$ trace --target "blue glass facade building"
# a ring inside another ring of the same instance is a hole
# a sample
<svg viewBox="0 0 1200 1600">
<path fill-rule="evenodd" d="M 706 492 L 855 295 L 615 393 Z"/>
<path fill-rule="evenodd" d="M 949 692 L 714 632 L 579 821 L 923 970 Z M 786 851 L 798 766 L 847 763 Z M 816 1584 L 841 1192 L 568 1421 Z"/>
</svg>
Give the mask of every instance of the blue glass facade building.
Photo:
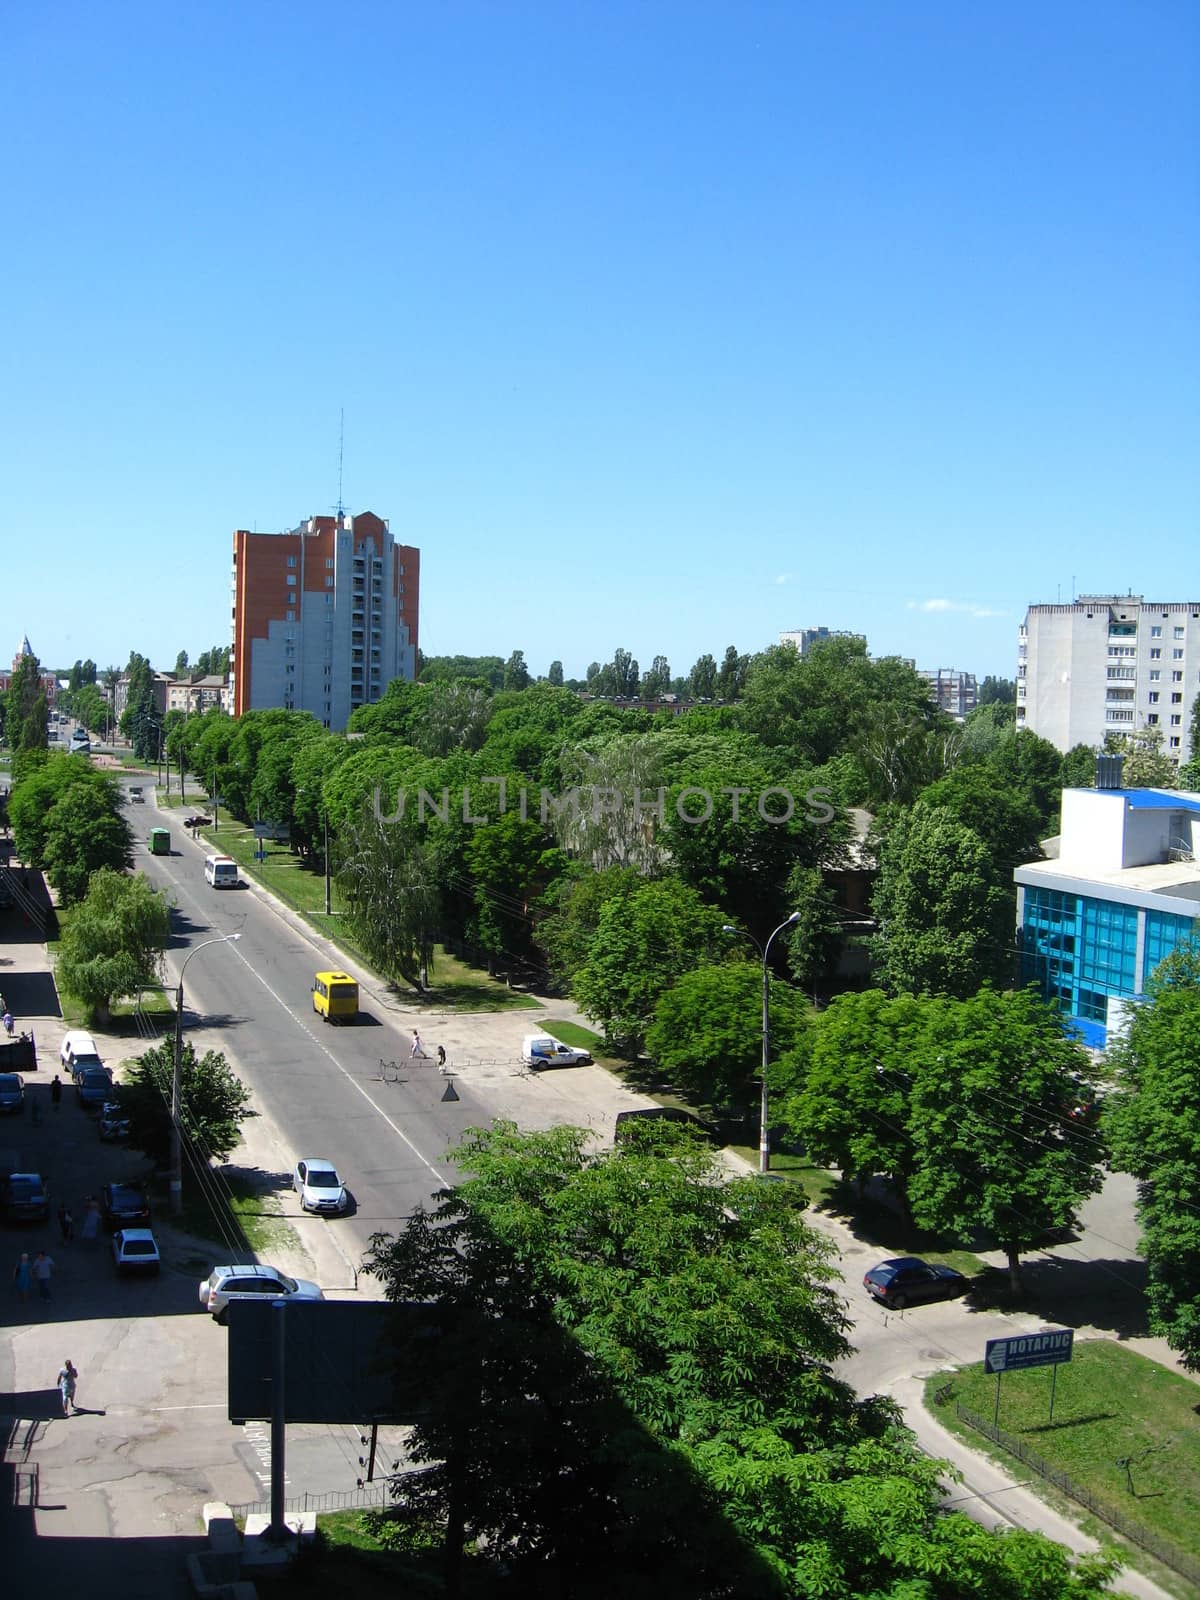
<svg viewBox="0 0 1200 1600">
<path fill-rule="evenodd" d="M 1032 983 L 1069 1018 L 1089 1045 L 1102 1048 L 1129 1004 L 1144 993 L 1146 981 L 1165 957 L 1194 941 L 1200 946 L 1200 872 L 1192 846 L 1193 829 L 1200 837 L 1200 797 L 1155 790 L 1064 791 L 1063 828 L 1059 858 L 1017 868 L 1018 928 L 1023 982 Z"/>
</svg>

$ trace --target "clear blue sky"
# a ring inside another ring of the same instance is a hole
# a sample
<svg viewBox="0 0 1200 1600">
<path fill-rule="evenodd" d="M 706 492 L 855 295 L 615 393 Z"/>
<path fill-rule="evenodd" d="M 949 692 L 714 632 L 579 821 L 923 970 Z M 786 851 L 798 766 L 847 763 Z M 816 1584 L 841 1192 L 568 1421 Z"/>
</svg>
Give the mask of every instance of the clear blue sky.
<svg viewBox="0 0 1200 1600">
<path fill-rule="evenodd" d="M 618 0 L 160 5 L 9 2 L 0 15 L 0 79 L 4 92 L 4 383 L 0 387 L 5 661 L 26 632 L 45 665 L 124 663 L 135 648 L 161 667 L 229 638 L 231 532 L 281 529 L 337 503 L 339 410 L 345 408 L 344 499 L 422 549 L 422 645 L 427 653 L 524 651 L 535 673 L 558 656 L 571 676 L 621 646 L 685 672 L 702 651 L 759 650 L 785 628 L 824 624 L 866 632 L 873 651 L 1011 676 L 1025 605 L 1112 587 L 1172 600 L 1197 598 L 1200 198 L 1200 10 L 1192 0 L 792 3 Z"/>
</svg>

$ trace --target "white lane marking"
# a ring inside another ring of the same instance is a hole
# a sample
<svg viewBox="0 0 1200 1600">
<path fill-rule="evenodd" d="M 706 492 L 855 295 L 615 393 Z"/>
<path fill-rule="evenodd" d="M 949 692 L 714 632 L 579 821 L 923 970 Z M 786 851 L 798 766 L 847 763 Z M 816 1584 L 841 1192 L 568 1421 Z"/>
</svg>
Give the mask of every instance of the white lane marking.
<svg viewBox="0 0 1200 1600">
<path fill-rule="evenodd" d="M 305 1022 L 272 987 L 244 954 L 231 943 L 233 953 L 310 1040 L 327 1058 L 357 1092 L 367 1101 L 384 1121 L 438 1181 L 439 1188 L 445 1187 L 448 1174 L 440 1170 L 428 1161 L 403 1130 L 343 1066 L 327 1047 L 310 1029 Z"/>
</svg>

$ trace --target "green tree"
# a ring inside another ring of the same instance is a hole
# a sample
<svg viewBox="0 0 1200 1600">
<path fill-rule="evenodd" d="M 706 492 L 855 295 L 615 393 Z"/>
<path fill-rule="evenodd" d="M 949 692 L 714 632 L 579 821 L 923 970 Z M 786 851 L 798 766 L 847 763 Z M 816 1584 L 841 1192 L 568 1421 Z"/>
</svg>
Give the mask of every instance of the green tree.
<svg viewBox="0 0 1200 1600">
<path fill-rule="evenodd" d="M 788 966 L 794 980 L 806 993 L 813 993 L 827 986 L 833 976 L 846 941 L 844 914 L 837 903 L 837 896 L 819 867 L 801 863 L 794 866 L 787 879 L 784 897 L 785 906 L 799 912 L 799 919 L 787 936 Z"/>
<path fill-rule="evenodd" d="M 727 949 L 722 913 L 706 904 L 687 886 L 669 878 L 642 884 L 629 895 L 605 901 L 585 961 L 575 974 L 571 988 L 579 1005 L 603 1027 L 607 1039 L 629 1053 L 637 1053 L 654 1018 L 659 996 L 674 980 L 706 961 L 721 960 Z"/>
<path fill-rule="evenodd" d="M 688 692 L 692 698 L 704 700 L 716 698 L 717 666 L 714 656 L 706 653 L 697 659 L 691 670 L 688 681 Z"/>
<path fill-rule="evenodd" d="M 1097 753 L 1095 749 L 1080 742 L 1066 752 L 1062 759 L 1062 787 L 1093 787 L 1095 783 L 1096 763 Z"/>
<path fill-rule="evenodd" d="M 188 676 L 189 668 L 189 663 L 188 652 L 185 650 L 179 650 L 174 669 L 174 676 L 178 679 L 182 679 Z"/>
<path fill-rule="evenodd" d="M 1041 819 L 1032 801 L 1021 793 L 1011 791 L 988 764 L 964 763 L 922 791 L 916 804 L 918 810 L 941 810 L 972 831 L 986 846 L 991 863 L 990 883 L 1004 900 L 1003 919 L 1009 931 L 1015 926 L 1016 894 L 1012 876 L 1016 866 L 1043 859 L 1040 831 Z"/>
<path fill-rule="evenodd" d="M 563 663 L 559 660 L 555 660 L 550 663 L 546 680 L 553 686 L 562 687 L 564 682 Z"/>
<path fill-rule="evenodd" d="M 1116 1074 L 1117 1089 L 1105 1102 L 1104 1128 L 1111 1146 L 1113 1165 L 1138 1179 L 1137 1213 L 1148 1274 L 1148 1304 L 1152 1332 L 1164 1336 L 1189 1370 L 1200 1371 L 1200 1053 L 1200 954 L 1195 947 L 1176 952 L 1159 965 L 1146 985 L 1146 1002 L 1135 1007 L 1125 1039 L 1109 1046 L 1108 1059 Z"/>
<path fill-rule="evenodd" d="M 505 666 L 503 681 L 503 689 L 511 691 L 521 691 L 529 685 L 531 678 L 525 659 L 523 651 L 514 649 Z"/>
<path fill-rule="evenodd" d="M 38 658 L 30 652 L 19 657 L 13 671 L 9 688 L 4 695 L 4 726 L 5 738 L 12 752 L 11 773 L 15 784 L 39 763 L 42 753 L 48 749 L 48 702 L 42 682 L 42 670 Z"/>
<path fill-rule="evenodd" d="M 627 867 L 615 866 L 596 871 L 582 864 L 571 864 L 548 887 L 536 911 L 535 939 L 546 958 L 553 980 L 562 985 L 569 985 L 576 971 L 584 964 L 598 927 L 601 910 L 608 900 L 630 896 L 641 882 L 636 871 Z"/>
<path fill-rule="evenodd" d="M 1013 794 L 1020 793 L 1033 804 L 1038 813 L 1043 837 L 1058 832 L 1061 803 L 1062 775 L 1062 756 L 1055 746 L 1030 730 L 1022 728 L 999 740 L 988 754 L 988 765 Z"/>
<path fill-rule="evenodd" d="M 654 701 L 669 691 L 671 677 L 668 659 L 663 655 L 655 655 L 651 665 L 642 675 L 639 691 L 641 698 L 645 701 Z"/>
<path fill-rule="evenodd" d="M 381 822 L 366 813 L 341 836 L 337 883 L 343 899 L 346 923 L 370 960 L 388 977 L 400 977 L 421 993 L 426 990 L 441 918 L 441 902 L 436 865 L 431 851 L 412 824 Z"/>
<path fill-rule="evenodd" d="M 533 820 L 522 821 L 517 812 L 509 810 L 485 825 L 469 828 L 463 857 L 469 873 L 473 911 L 467 930 L 468 938 L 485 952 L 491 972 L 497 959 L 527 960 L 532 940 L 531 903 L 539 897 L 549 880 L 562 870 L 563 860 L 547 831 Z"/>
<path fill-rule="evenodd" d="M 128 867 L 132 859 L 132 842 L 130 830 L 123 817 L 116 813 L 107 794 L 96 785 L 74 785 L 58 799 L 46 817 L 43 859 L 47 877 L 59 894 L 62 905 L 69 905 L 81 899 L 87 891 L 91 875 L 103 867 L 119 871 Z"/>
<path fill-rule="evenodd" d="M 733 700 L 741 697 L 747 678 L 751 663 L 751 657 L 739 653 L 734 645 L 728 645 L 717 674 L 715 687 L 717 697 L 724 700 Z"/>
<path fill-rule="evenodd" d="M 653 1024 L 646 1033 L 646 1050 L 674 1086 L 695 1103 L 720 1108 L 744 1108 L 751 1102 L 762 1068 L 762 976 L 760 964 L 737 961 L 722 966 L 704 965 L 684 974 L 658 998 Z M 795 1049 L 806 1027 L 810 1009 L 806 1000 L 786 983 L 774 981 L 770 990 L 770 1038 L 772 1061 Z"/>
<path fill-rule="evenodd" d="M 1081 1203 L 1103 1185 L 1103 1148 L 1095 1133 L 1096 1091 L 1087 1051 L 1065 1034 L 1058 1013 L 1028 990 L 1003 994 L 986 988 L 969 1000 L 944 1002 L 931 1017 L 930 1037 L 913 1061 L 908 1130 L 917 1158 L 908 1193 L 916 1223 L 968 1243 L 981 1230 L 994 1237 L 1007 1256 L 1013 1292 L 1023 1292 L 1020 1257 L 1049 1233 L 1075 1225 Z"/>
<path fill-rule="evenodd" d="M 1106 750 L 1124 757 L 1122 780 L 1126 787 L 1152 787 L 1172 789 L 1177 786 L 1178 776 L 1175 764 L 1163 751 L 1163 736 L 1161 728 L 1147 726 L 1125 735 L 1106 735 Z"/>
<path fill-rule="evenodd" d="M 241 1123 L 252 1115 L 249 1092 L 235 1075 L 221 1052 L 209 1051 L 199 1058 L 191 1041 L 184 1041 L 181 1052 L 180 1093 L 180 1129 L 183 1142 L 193 1150 L 193 1167 L 206 1168 L 210 1160 L 224 1161 L 239 1143 Z M 174 1068 L 174 1039 L 164 1041 L 130 1063 L 115 1095 L 131 1126 L 127 1142 L 161 1165 L 170 1154 L 172 1080 Z"/>
<path fill-rule="evenodd" d="M 413 722 L 409 734 L 411 743 L 426 756 L 444 756 L 458 750 L 474 751 L 484 743 L 491 710 L 490 690 L 478 681 L 454 678 L 434 681 L 419 718 Z"/>
<path fill-rule="evenodd" d="M 996 882 L 994 865 L 983 839 L 938 807 L 919 807 L 901 816 L 883 846 L 873 904 L 880 931 L 870 941 L 881 984 L 887 992 L 963 996 L 974 994 L 986 980 L 1006 981 L 1011 971 L 1013 936 L 1008 897 Z"/>
<path fill-rule="evenodd" d="M 1016 684 L 1014 680 L 1003 677 L 989 675 L 984 677 L 978 691 L 977 706 L 986 706 L 992 704 L 1015 705 L 1016 697 Z"/>
<path fill-rule="evenodd" d="M 146 878 L 103 867 L 91 874 L 86 893 L 64 925 L 58 952 L 58 978 L 61 986 L 80 1000 L 101 1023 L 107 1019 L 112 1000 L 160 981 L 162 956 L 170 933 L 170 914 L 162 895 L 153 890 Z"/>
<path fill-rule="evenodd" d="M 793 1079 L 793 1088 L 781 1099 L 781 1118 L 816 1163 L 839 1168 L 845 1177 L 861 1183 L 876 1175 L 890 1178 L 907 1221 L 912 1222 L 907 1188 L 917 1162 L 909 1127 L 912 1064 L 925 1047 L 930 1024 L 930 1001 L 903 994 L 892 999 L 876 988 L 838 996 L 815 1018 L 801 1060 L 785 1062 L 783 1071 Z"/>
</svg>

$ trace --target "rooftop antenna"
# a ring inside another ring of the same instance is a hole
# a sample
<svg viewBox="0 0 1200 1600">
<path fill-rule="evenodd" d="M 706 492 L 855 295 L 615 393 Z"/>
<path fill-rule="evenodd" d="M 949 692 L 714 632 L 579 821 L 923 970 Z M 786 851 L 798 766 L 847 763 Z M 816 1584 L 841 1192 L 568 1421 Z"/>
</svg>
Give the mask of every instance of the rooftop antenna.
<svg viewBox="0 0 1200 1600">
<path fill-rule="evenodd" d="M 344 406 L 340 412 L 339 435 L 339 496 L 337 506 L 337 516 L 339 524 L 342 522 L 344 513 L 343 496 L 343 456 L 344 434 Z"/>
</svg>

